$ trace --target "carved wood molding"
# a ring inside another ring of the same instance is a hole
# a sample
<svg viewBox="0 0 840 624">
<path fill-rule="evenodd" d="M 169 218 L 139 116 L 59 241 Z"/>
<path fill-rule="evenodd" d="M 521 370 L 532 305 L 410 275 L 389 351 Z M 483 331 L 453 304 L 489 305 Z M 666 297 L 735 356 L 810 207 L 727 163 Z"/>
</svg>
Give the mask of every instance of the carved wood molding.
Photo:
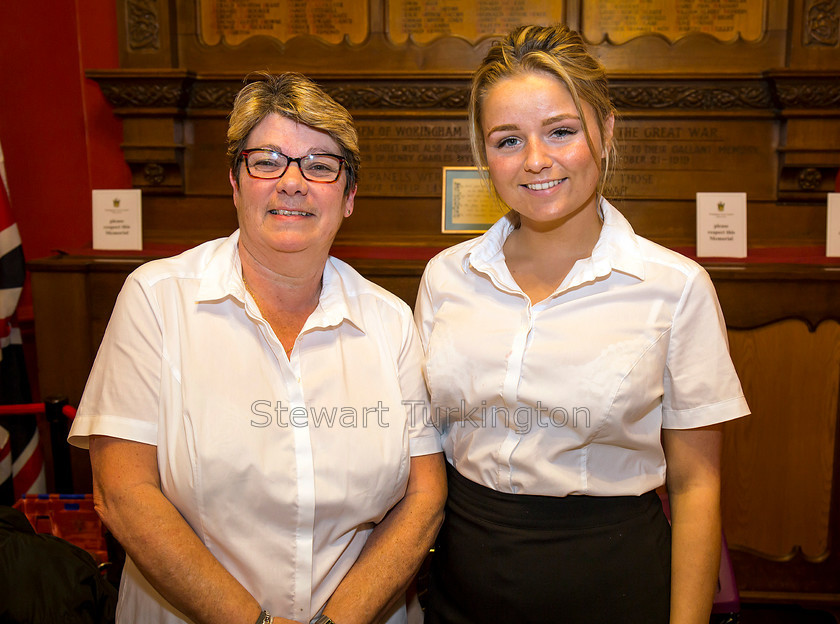
<svg viewBox="0 0 840 624">
<path fill-rule="evenodd" d="M 772 98 L 768 85 L 760 83 L 736 83 L 732 84 L 713 84 L 659 85 L 655 84 L 641 85 L 611 85 L 611 95 L 617 109 L 651 109 L 655 110 L 670 109 L 699 110 L 766 109 L 772 108 Z"/>
<path fill-rule="evenodd" d="M 213 109 L 231 110 L 236 95 L 243 85 L 243 82 L 207 81 L 200 81 L 194 84 L 189 95 L 189 108 L 206 110 Z"/>
<path fill-rule="evenodd" d="M 151 50 L 155 51 L 160 49 L 160 26 L 158 6 L 158 0 L 127 0 L 126 4 L 127 12 L 126 16 L 128 41 L 128 48 L 133 52 L 138 52 Z"/>
<path fill-rule="evenodd" d="M 840 107 L 840 80 L 838 75 L 769 73 L 759 78 L 747 77 L 742 79 L 705 77 L 676 80 L 670 77 L 616 77 L 611 82 L 611 95 L 619 110 L 645 111 L 770 111 L 787 108 L 824 110 Z M 181 70 L 88 70 L 87 76 L 98 82 L 104 95 L 120 114 L 126 114 L 126 109 L 182 108 L 199 111 L 230 110 L 234 97 L 243 84 L 242 76 L 204 76 Z M 421 79 L 395 77 L 370 79 L 365 77 L 346 79 L 313 77 L 332 96 L 350 110 L 390 110 L 395 111 L 432 110 L 465 112 L 469 96 L 469 77 L 430 77 Z"/>
<path fill-rule="evenodd" d="M 357 85 L 329 85 L 325 87 L 329 94 L 348 109 L 424 109 L 466 110 L 469 98 L 469 86 L 463 85 L 408 84 Z"/>
<path fill-rule="evenodd" d="M 85 75 L 98 83 L 103 94 L 118 114 L 123 114 L 132 109 L 182 109 L 187 107 L 195 78 L 194 73 L 177 70 L 88 70 Z"/>
<path fill-rule="evenodd" d="M 369 109 L 386 109 L 407 110 L 418 109 L 466 110 L 469 93 L 468 86 L 454 85 L 442 86 L 431 84 L 341 84 L 321 82 L 325 91 L 337 101 L 350 110 Z M 203 82 L 199 79 L 192 89 L 189 100 L 189 107 L 193 109 L 223 109 L 228 110 L 232 107 L 235 96 L 242 85 L 242 81 L 225 83 L 219 81 Z"/>
<path fill-rule="evenodd" d="M 182 106 L 184 96 L 184 92 L 181 85 L 175 84 L 112 84 L 102 85 L 102 91 L 108 101 L 116 108 L 176 108 Z"/>
<path fill-rule="evenodd" d="M 807 80 L 794 78 L 774 80 L 775 94 L 781 108 L 812 109 L 833 109 L 840 108 L 840 80 L 835 76 L 830 78 Z"/>
<path fill-rule="evenodd" d="M 836 0 L 809 0 L 804 10 L 804 19 L 805 29 L 804 44 L 808 46 L 833 47 L 840 45 L 840 3 Z"/>
</svg>

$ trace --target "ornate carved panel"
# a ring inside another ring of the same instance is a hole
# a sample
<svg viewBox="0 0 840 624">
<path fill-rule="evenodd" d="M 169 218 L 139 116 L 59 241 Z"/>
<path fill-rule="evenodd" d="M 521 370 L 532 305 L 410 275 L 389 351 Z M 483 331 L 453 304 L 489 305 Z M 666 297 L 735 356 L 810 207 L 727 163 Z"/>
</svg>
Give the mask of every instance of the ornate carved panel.
<svg viewBox="0 0 840 624">
<path fill-rule="evenodd" d="M 781 108 L 794 109 L 830 109 L 833 114 L 840 114 L 840 81 L 836 72 L 814 73 L 768 72 L 775 95 Z"/>
<path fill-rule="evenodd" d="M 156 51 L 160 49 L 160 29 L 158 0 L 127 0 L 126 4 L 127 10 L 127 22 L 128 48 L 133 52 L 141 52 L 149 50 Z"/>
<path fill-rule="evenodd" d="M 772 108 L 773 102 L 769 86 L 765 81 L 733 78 L 722 76 L 715 79 L 705 81 L 691 80 L 684 83 L 673 81 L 651 80 L 649 84 L 632 84 L 626 85 L 619 79 L 612 81 L 611 92 L 612 98 L 617 107 L 623 110 L 639 109 L 646 110 L 667 109 L 725 111 L 742 109 L 753 110 L 767 110 Z"/>
<path fill-rule="evenodd" d="M 809 0 L 805 8 L 806 13 L 805 20 L 804 45 L 836 47 L 840 44 L 840 2 L 836 0 Z"/>
</svg>

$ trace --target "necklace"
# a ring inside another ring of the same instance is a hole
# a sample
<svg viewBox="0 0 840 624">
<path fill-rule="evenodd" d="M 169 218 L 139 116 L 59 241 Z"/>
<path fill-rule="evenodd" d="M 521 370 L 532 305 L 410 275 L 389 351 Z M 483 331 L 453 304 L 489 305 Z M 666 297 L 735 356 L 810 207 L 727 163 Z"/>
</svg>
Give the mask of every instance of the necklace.
<svg viewBox="0 0 840 624">
<path fill-rule="evenodd" d="M 256 304 L 256 297 L 250 287 L 243 273 L 242 277 L 243 283 L 244 286 L 248 294 L 250 294 L 252 298 L 255 302 Z"/>
</svg>

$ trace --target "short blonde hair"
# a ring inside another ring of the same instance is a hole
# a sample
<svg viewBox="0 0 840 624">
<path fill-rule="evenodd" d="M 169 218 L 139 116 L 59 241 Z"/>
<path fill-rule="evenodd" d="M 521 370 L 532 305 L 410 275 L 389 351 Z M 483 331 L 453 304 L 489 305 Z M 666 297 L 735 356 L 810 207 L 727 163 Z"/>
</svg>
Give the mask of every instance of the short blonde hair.
<svg viewBox="0 0 840 624">
<path fill-rule="evenodd" d="M 345 188 L 345 195 L 357 185 L 360 162 L 360 154 L 357 131 L 350 113 L 310 79 L 301 74 L 293 72 L 276 75 L 258 71 L 247 78 L 253 80 L 239 91 L 234 101 L 233 109 L 230 115 L 227 136 L 227 154 L 230 168 L 238 183 L 241 157 L 241 152 L 246 149 L 248 137 L 255 127 L 270 114 L 277 114 L 326 133 L 339 145 L 342 156 L 346 161 L 347 182 Z"/>
<path fill-rule="evenodd" d="M 503 79 L 534 71 L 545 72 L 557 78 L 567 87 L 575 103 L 592 156 L 596 153 L 582 108 L 582 102 L 588 103 L 594 110 L 600 136 L 603 142 L 603 163 L 597 189 L 598 195 L 602 194 L 617 158 L 614 136 L 605 139 L 606 122 L 609 118 L 616 115 L 616 110 L 610 99 L 606 71 L 601 62 L 589 53 L 579 34 L 563 25 L 547 26 L 528 25 L 519 27 L 493 44 L 473 77 L 469 105 L 470 139 L 474 159 L 480 170 L 486 174 L 487 162 L 482 124 L 483 104 L 488 91 Z M 490 182 L 491 189 L 499 200 L 498 194 Z"/>
</svg>

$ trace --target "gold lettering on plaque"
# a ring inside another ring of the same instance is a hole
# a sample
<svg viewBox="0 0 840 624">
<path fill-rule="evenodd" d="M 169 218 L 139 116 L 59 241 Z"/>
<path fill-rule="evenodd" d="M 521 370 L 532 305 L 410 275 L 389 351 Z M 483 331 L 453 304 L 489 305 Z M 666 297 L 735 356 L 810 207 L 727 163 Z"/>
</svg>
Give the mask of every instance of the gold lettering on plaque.
<svg viewBox="0 0 840 624">
<path fill-rule="evenodd" d="M 675 41 L 690 33 L 704 33 L 723 41 L 732 41 L 740 36 L 745 41 L 758 42 L 764 34 L 764 22 L 767 11 L 766 0 L 720 0 L 713 2 L 702 0 L 589 0 L 583 3 L 582 32 L 587 40 L 597 44 L 607 36 L 612 43 L 620 44 L 640 35 L 653 34 L 662 35 L 671 41 Z"/>
<path fill-rule="evenodd" d="M 615 130 L 620 160 L 605 195 L 609 197 L 628 199 L 682 199 L 709 188 L 744 191 L 755 197 L 773 196 L 775 181 L 765 173 L 774 167 L 775 157 L 772 143 L 768 139 L 768 125 L 763 122 L 717 121 L 713 122 L 625 121 Z"/>
<path fill-rule="evenodd" d="M 453 181 L 452 215 L 452 223 L 458 225 L 495 223 L 504 213 L 502 206 L 496 203 L 488 191 L 487 185 L 479 179 L 466 178 Z"/>
<path fill-rule="evenodd" d="M 362 158 L 362 170 L 359 192 L 365 195 L 386 196 L 439 197 L 441 193 L 441 168 L 445 166 L 471 166 L 472 160 L 469 143 L 469 133 L 466 121 L 441 121 L 437 120 L 415 121 L 394 121 L 390 122 L 359 120 L 358 125 Z"/>
<path fill-rule="evenodd" d="M 442 36 L 459 36 L 474 42 L 485 36 L 506 33 L 519 25 L 535 23 L 546 24 L 562 22 L 564 17 L 563 3 L 552 0 L 388 0 L 388 36 L 394 43 L 405 43 L 410 36 L 414 42 L 424 44 Z"/>
<path fill-rule="evenodd" d="M 347 36 L 351 43 L 361 43 L 368 35 L 368 3 L 351 0 L 198 0 L 198 7 L 201 41 L 207 45 L 216 45 L 222 42 L 236 46 L 252 36 L 268 36 L 284 42 L 297 35 L 309 35 L 317 37 L 329 43 L 338 44 Z"/>
</svg>

